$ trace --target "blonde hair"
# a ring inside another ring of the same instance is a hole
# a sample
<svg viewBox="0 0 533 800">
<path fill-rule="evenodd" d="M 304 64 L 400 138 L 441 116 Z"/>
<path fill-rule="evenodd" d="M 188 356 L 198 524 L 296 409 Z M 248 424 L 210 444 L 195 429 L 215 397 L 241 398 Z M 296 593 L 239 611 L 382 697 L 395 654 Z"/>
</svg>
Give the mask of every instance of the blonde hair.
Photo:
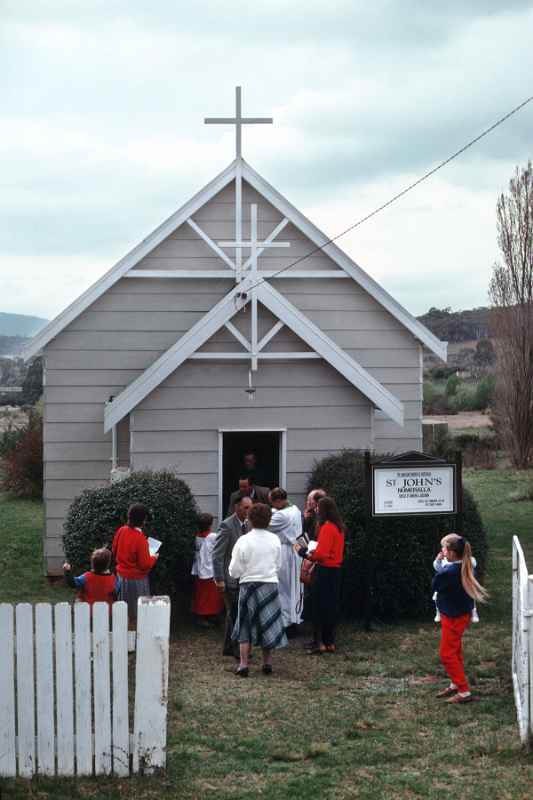
<svg viewBox="0 0 533 800">
<path fill-rule="evenodd" d="M 461 580 L 464 591 L 473 599 L 477 602 L 483 603 L 487 601 L 489 595 L 483 586 L 476 580 L 472 565 L 472 551 L 469 541 L 455 533 L 450 533 L 441 540 L 441 545 L 456 554 L 461 562 Z"/>
</svg>

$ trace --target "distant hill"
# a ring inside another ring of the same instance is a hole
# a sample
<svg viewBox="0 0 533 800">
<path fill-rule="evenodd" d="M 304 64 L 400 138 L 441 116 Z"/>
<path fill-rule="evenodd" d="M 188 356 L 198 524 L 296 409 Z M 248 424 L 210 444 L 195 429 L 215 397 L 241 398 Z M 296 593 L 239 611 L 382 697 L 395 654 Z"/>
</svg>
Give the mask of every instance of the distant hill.
<svg viewBox="0 0 533 800">
<path fill-rule="evenodd" d="M 432 308 L 425 314 L 417 318 L 439 339 L 453 343 L 465 342 L 473 343 L 482 338 L 489 337 L 489 308 L 483 307 L 461 311 L 452 311 L 450 307 L 442 309 Z"/>
<path fill-rule="evenodd" d="M 42 329 L 49 321 L 38 317 L 0 312 L 0 336 L 11 337 L 32 337 Z"/>
</svg>

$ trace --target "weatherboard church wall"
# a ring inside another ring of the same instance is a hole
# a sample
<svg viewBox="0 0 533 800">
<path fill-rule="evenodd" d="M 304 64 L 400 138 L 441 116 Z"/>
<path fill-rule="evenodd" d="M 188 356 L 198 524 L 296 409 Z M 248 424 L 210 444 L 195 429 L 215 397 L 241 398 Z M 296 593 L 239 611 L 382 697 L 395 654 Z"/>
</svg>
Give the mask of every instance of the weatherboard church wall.
<svg viewBox="0 0 533 800">
<path fill-rule="evenodd" d="M 258 389 L 253 405 L 246 399 L 248 364 L 188 361 L 151 394 L 119 426 L 119 460 L 126 465 L 131 459 L 134 466 L 175 466 L 190 483 L 200 505 L 216 512 L 218 439 L 218 427 L 288 427 L 287 489 L 301 502 L 307 475 L 314 458 L 348 447 L 370 447 L 389 452 L 421 448 L 421 415 L 422 393 L 420 345 L 406 329 L 351 279 L 279 279 L 272 280 L 273 285 L 405 404 L 405 428 L 383 419 L 365 398 L 334 369 L 320 360 L 260 363 L 253 380 Z M 46 525 L 45 556 L 48 572 L 58 572 L 62 562 L 62 522 L 70 502 L 84 489 L 109 483 L 112 435 L 103 433 L 104 404 L 112 395 L 116 396 L 213 307 L 235 284 L 230 280 L 179 280 L 122 278 L 45 347 L 44 440 Z M 138 264 L 135 269 L 221 269 L 221 261 L 186 223 Z M 193 216 L 211 238 L 215 240 L 234 237 L 234 188 L 232 183 Z M 286 251 L 267 250 L 259 259 L 259 268 L 277 270 L 315 247 L 293 226 L 288 224 L 280 238 L 292 244 Z M 259 236 L 267 235 L 281 219 L 281 214 L 245 183 L 243 187 L 243 236 L 249 236 L 249 203 L 258 202 Z M 308 348 L 284 327 L 268 347 L 279 352 Z M 241 349 L 236 340 L 224 329 L 201 349 Z M 300 269 L 339 269 L 323 252 L 305 260 Z M 232 320 L 239 328 L 247 311 Z M 270 316 L 263 308 L 260 314 L 267 325 Z"/>
</svg>

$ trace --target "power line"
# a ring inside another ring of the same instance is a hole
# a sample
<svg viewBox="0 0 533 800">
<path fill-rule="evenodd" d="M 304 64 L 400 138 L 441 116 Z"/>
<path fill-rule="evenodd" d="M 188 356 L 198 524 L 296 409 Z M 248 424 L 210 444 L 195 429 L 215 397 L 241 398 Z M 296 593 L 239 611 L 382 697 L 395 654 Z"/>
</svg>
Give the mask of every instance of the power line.
<svg viewBox="0 0 533 800">
<path fill-rule="evenodd" d="M 533 94 L 511 110 L 482 132 L 440 163 L 371 212 L 363 217 L 334 237 L 310 251 L 276 272 L 269 278 L 272 279 L 318 252 L 370 219 L 379 213 L 426 180 L 482 139 L 522 109 L 533 100 Z M 264 282 L 265 278 L 253 285 L 247 290 L 249 291 Z"/>
</svg>

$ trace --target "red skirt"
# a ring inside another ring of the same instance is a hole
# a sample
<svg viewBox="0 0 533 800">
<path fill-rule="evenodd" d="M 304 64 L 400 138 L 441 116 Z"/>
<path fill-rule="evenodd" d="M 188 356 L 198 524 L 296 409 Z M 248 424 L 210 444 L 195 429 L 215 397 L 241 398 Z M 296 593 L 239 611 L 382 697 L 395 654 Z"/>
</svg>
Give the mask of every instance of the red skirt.
<svg viewBox="0 0 533 800">
<path fill-rule="evenodd" d="M 223 596 L 217 588 L 213 579 L 203 579 L 196 577 L 192 605 L 192 613 L 203 616 L 212 616 L 220 614 L 224 608 L 224 603 Z"/>
</svg>

